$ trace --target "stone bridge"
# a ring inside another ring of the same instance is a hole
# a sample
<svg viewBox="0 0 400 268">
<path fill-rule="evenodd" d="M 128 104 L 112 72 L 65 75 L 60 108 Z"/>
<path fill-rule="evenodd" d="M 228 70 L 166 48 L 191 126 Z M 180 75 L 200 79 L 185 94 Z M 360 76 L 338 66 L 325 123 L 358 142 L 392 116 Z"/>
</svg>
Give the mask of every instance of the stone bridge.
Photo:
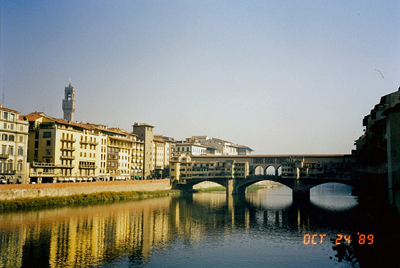
<svg viewBox="0 0 400 268">
<path fill-rule="evenodd" d="M 220 177 L 210 176 L 206 178 L 202 178 L 194 177 L 185 179 L 179 182 L 174 182 L 171 188 L 186 191 L 193 191 L 193 186 L 204 181 L 209 181 L 217 183 L 225 187 L 227 194 L 244 194 L 247 187 L 261 181 L 273 181 L 278 182 L 292 189 L 293 198 L 298 199 L 310 199 L 310 189 L 318 185 L 331 182 L 342 183 L 354 187 L 358 187 L 358 181 L 351 176 L 351 167 L 354 162 L 354 158 L 350 155 L 257 155 L 253 156 L 249 155 L 241 156 L 191 156 L 193 162 L 209 162 L 213 161 L 222 162 L 230 161 L 237 162 L 247 162 L 249 166 L 248 176 L 238 177 L 232 176 L 228 177 L 224 176 Z M 320 169 L 320 172 L 316 171 L 314 176 L 308 174 L 304 176 L 300 173 L 296 174 L 290 173 L 286 170 L 282 170 L 288 162 L 292 161 L 291 163 L 296 164 L 292 159 L 300 159 L 304 163 L 315 163 L 314 170 Z"/>
<path fill-rule="evenodd" d="M 261 181 L 272 181 L 280 183 L 292 189 L 293 200 L 299 201 L 303 200 L 310 201 L 310 189 L 316 186 L 326 183 L 340 183 L 357 188 L 358 186 L 358 180 L 351 178 L 324 177 L 318 178 L 303 178 L 298 180 L 290 178 L 282 178 L 282 176 L 266 175 L 251 175 L 244 178 L 233 178 L 229 179 L 216 177 L 204 179 L 198 178 L 189 179 L 185 180 L 185 183 L 179 184 L 178 183 L 172 186 L 173 189 L 178 189 L 187 192 L 193 191 L 193 186 L 204 181 L 209 181 L 217 183 L 226 188 L 226 193 L 232 195 L 240 195 L 246 193 L 246 188 L 251 185 Z"/>
</svg>

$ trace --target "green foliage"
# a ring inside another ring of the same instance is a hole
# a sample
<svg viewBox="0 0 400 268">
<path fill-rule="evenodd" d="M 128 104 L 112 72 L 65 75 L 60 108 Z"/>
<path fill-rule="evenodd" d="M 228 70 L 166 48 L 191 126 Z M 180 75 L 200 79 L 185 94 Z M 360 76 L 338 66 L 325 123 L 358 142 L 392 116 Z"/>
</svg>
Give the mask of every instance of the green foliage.
<svg viewBox="0 0 400 268">
<path fill-rule="evenodd" d="M 153 191 L 145 192 L 141 191 L 125 192 L 104 192 L 91 194 L 75 195 L 62 197 L 62 196 L 53 197 L 31 198 L 11 200 L 0 200 L 0 211 L 13 211 L 21 209 L 30 209 L 44 207 L 66 206 L 69 205 L 87 205 L 99 203 L 103 203 L 120 201 L 127 200 L 135 200 L 147 198 L 167 196 L 173 194 L 179 194 L 179 191 L 164 190 L 166 191 Z"/>
</svg>

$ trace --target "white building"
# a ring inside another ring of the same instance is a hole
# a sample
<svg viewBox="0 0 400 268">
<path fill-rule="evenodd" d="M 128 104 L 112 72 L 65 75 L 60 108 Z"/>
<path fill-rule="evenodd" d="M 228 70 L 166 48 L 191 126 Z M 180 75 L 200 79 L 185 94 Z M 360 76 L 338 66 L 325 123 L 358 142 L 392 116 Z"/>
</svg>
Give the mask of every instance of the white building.
<svg viewBox="0 0 400 268">
<path fill-rule="evenodd" d="M 29 129 L 29 125 L 28 121 L 19 119 L 19 112 L 11 109 L 5 108 L 0 103 L 0 133 L 1 137 L 0 144 L 1 149 L 0 154 L 0 183 L 27 183 L 29 170 L 27 163 L 28 133 Z"/>
<path fill-rule="evenodd" d="M 203 145 L 199 143 L 190 143 L 186 142 L 184 143 L 176 143 L 175 146 L 175 152 L 179 154 L 181 154 L 183 153 L 187 155 L 206 155 L 207 153 L 207 148 L 210 146 Z"/>
<path fill-rule="evenodd" d="M 193 138 L 198 140 L 201 144 L 211 146 L 216 148 L 216 150 L 215 154 L 218 155 L 238 155 L 238 145 L 235 144 L 231 142 L 216 138 L 210 138 L 206 136 L 195 136 Z"/>
</svg>

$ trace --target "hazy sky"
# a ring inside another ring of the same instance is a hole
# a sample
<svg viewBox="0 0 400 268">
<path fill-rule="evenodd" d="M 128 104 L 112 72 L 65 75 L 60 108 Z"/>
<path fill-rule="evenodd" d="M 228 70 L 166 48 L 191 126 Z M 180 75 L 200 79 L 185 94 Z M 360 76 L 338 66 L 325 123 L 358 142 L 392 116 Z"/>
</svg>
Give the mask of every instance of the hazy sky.
<svg viewBox="0 0 400 268">
<path fill-rule="evenodd" d="M 76 90 L 76 120 L 120 127 L 130 131 L 134 122 L 147 123 L 155 126 L 155 133 L 182 139 L 196 135 L 208 135 L 251 147 L 256 154 L 350 153 L 355 140 L 363 133 L 362 120 L 379 101 L 381 96 L 398 90 L 400 83 L 400 1 L 352 1 L 346 0 L 324 1 L 320 0 L 300 1 L 166 1 L 121 1 L 78 0 L 74 1 L 13 1 L 1 0 L 1 90 L 5 88 L 4 97 L 0 95 L 5 107 L 17 110 L 24 114 L 37 111 L 62 119 L 62 99 L 70 78 Z"/>
</svg>

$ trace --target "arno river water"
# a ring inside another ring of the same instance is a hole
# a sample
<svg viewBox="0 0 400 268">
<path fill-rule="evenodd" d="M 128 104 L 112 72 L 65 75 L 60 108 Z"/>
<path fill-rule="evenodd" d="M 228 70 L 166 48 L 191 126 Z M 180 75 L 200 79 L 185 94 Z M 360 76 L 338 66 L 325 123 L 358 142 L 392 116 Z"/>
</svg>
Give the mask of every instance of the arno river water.
<svg viewBox="0 0 400 268">
<path fill-rule="evenodd" d="M 399 251 L 398 222 L 385 210 L 371 212 L 360 206 L 350 187 L 339 184 L 327 184 L 312 189 L 310 203 L 296 204 L 292 202 L 291 190 L 285 186 L 260 189 L 242 196 L 228 196 L 223 192 L 207 192 L 184 195 L 99 205 L 58 208 L 0 214 L 0 267 L 356 267 L 360 266 L 383 267 L 398 267 Z M 347 256 L 347 261 L 340 259 Z"/>
</svg>

